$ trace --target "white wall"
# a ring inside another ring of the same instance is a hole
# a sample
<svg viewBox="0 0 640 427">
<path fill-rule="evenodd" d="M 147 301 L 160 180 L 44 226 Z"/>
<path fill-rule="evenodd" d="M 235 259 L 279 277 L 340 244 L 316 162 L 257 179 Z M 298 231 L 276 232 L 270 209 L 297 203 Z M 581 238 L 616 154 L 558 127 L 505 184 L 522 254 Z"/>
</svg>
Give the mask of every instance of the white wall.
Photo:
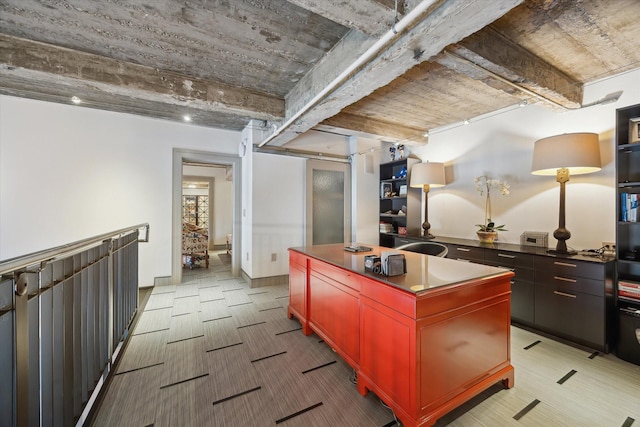
<svg viewBox="0 0 640 427">
<path fill-rule="evenodd" d="M 252 259 L 253 269 L 251 278 L 267 277 L 288 274 L 288 248 L 302 245 L 304 240 L 305 178 L 305 159 L 279 155 L 260 153 L 253 153 L 253 192 L 252 203 L 254 207 L 252 222 Z M 275 254 L 276 261 L 272 261 L 272 254 Z"/>
<path fill-rule="evenodd" d="M 145 222 L 150 224 L 150 243 L 140 244 L 140 286 L 152 286 L 154 277 L 171 275 L 171 247 L 172 151 L 174 147 L 221 153 L 236 154 L 240 133 L 92 109 L 5 96 L 0 96 L 0 259 L 7 259 Z"/>
<path fill-rule="evenodd" d="M 381 150 L 353 155 L 351 172 L 352 180 L 352 220 L 353 228 L 352 233 L 354 242 L 362 244 L 378 245 L 379 241 L 379 199 L 378 195 L 379 183 L 379 165 L 381 161 Z M 355 143 L 352 149 L 355 153 Z M 387 161 L 386 158 L 382 161 Z"/>
<path fill-rule="evenodd" d="M 511 195 L 492 194 L 493 218 L 497 223 L 506 225 L 509 231 L 499 233 L 500 241 L 517 244 L 523 231 L 538 231 L 549 232 L 549 246 L 555 247 L 556 241 L 551 235 L 558 226 L 559 186 L 554 177 L 533 176 L 530 172 L 534 142 L 543 137 L 572 132 L 594 132 L 600 135 L 602 170 L 593 174 L 572 176 L 566 187 L 566 226 L 573 235 L 567 244 L 576 249 L 599 248 L 603 241 L 615 241 L 615 213 L 616 209 L 614 132 L 616 109 L 640 103 L 640 70 L 591 84 L 585 88 L 584 105 L 619 90 L 625 91 L 616 103 L 589 107 L 578 110 L 556 112 L 536 105 L 518 108 L 458 127 L 433 134 L 424 147 L 408 147 L 412 152 L 423 160 L 445 162 L 448 186 L 432 189 L 429 195 L 429 219 L 432 233 L 436 235 L 475 239 L 476 224 L 484 221 L 484 198 L 475 191 L 474 177 L 484 175 L 508 181 L 511 186 Z"/>
<path fill-rule="evenodd" d="M 172 148 L 176 147 L 236 156 L 241 133 L 66 105 L 0 96 L 0 259 L 6 259 L 143 222 L 151 223 L 151 241 L 140 246 L 140 286 L 153 285 L 153 278 L 171 275 Z M 537 139 L 565 132 L 595 132 L 600 135 L 603 170 L 597 173 L 572 177 L 567 186 L 567 228 L 573 233 L 568 245 L 578 249 L 598 247 L 602 241 L 613 241 L 615 221 L 614 145 L 614 109 L 640 103 L 640 70 L 590 85 L 585 91 L 585 104 L 618 90 L 625 90 L 617 103 L 558 113 L 538 106 L 520 108 L 433 135 L 424 147 L 405 147 L 424 160 L 446 162 L 448 186 L 430 191 L 429 216 L 433 234 L 475 239 L 475 224 L 483 221 L 484 199 L 475 192 L 473 177 L 484 174 L 510 181 L 511 196 L 493 196 L 494 219 L 507 225 L 509 231 L 500 234 L 500 241 L 517 243 L 523 231 L 549 231 L 551 247 L 556 245 L 551 235 L 558 222 L 558 185 L 553 177 L 531 176 L 530 168 L 533 145 Z M 242 161 L 242 268 L 252 279 L 288 273 L 286 248 L 303 244 L 305 160 L 298 158 L 250 152 Z M 355 237 L 360 243 L 377 243 L 378 187 L 378 163 L 385 152 L 375 152 L 374 174 L 365 173 L 366 155 L 355 155 L 353 170 Z M 250 139 L 251 130 L 241 134 Z"/>
</svg>

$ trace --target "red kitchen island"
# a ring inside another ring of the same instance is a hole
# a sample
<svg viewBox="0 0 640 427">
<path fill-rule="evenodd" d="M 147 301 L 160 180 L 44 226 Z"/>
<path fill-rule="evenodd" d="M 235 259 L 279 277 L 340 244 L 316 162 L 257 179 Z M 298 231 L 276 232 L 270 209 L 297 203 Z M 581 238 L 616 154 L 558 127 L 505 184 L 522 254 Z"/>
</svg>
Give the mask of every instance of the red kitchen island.
<svg viewBox="0 0 640 427">
<path fill-rule="evenodd" d="M 336 351 L 357 373 L 359 392 L 364 395 L 371 390 L 391 407 L 404 426 L 431 426 L 443 415 L 499 381 L 510 389 L 514 383 L 514 370 L 510 362 L 510 280 L 513 275 L 509 270 L 409 252 L 401 251 L 406 257 L 407 273 L 400 276 L 388 277 L 364 271 L 365 255 L 379 255 L 390 248 L 373 247 L 373 251 L 356 253 L 344 251 L 344 243 L 290 248 L 290 295 L 288 316 L 299 319 L 305 336 L 314 332 Z"/>
</svg>

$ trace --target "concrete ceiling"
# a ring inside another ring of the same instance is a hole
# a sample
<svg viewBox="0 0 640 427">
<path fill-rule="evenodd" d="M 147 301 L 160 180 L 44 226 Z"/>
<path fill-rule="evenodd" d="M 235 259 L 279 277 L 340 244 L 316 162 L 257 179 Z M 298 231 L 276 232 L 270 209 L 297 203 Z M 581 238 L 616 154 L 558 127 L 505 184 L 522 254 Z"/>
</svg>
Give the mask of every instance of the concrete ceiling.
<svg viewBox="0 0 640 427">
<path fill-rule="evenodd" d="M 0 93 L 64 103 L 77 95 L 83 106 L 174 120 L 190 115 L 194 124 L 238 131 L 257 118 L 267 131 L 267 146 L 335 153 L 348 152 L 348 136 L 357 135 L 369 140 L 423 144 L 425 132 L 525 102 L 556 109 L 581 108 L 583 84 L 640 67 L 640 2 L 636 0 L 400 0 L 396 11 L 394 0 L 155 0 L 110 0 L 0 0 Z M 322 135 L 337 135 L 337 145 L 324 143 Z"/>
</svg>

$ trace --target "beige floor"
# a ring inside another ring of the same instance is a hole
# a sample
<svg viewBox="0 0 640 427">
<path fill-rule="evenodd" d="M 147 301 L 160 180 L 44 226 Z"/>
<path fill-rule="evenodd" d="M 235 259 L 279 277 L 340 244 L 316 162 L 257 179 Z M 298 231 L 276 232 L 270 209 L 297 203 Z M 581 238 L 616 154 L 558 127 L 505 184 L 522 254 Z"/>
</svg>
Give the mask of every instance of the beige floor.
<svg viewBox="0 0 640 427">
<path fill-rule="evenodd" d="M 151 292 L 92 424 L 98 426 L 285 426 L 395 426 L 394 415 L 370 392 L 365 398 L 356 392 L 352 370 L 315 335 L 304 337 L 298 322 L 286 318 L 287 286 L 250 289 L 242 280 L 231 277 L 229 266 L 212 253 L 211 267 L 185 270 L 184 283 L 177 286 L 156 287 Z M 507 390 L 497 385 L 438 421 L 437 426 L 623 426 L 640 425 L 640 367 L 620 360 L 610 354 L 593 353 L 571 347 L 512 326 L 512 361 L 516 372 L 515 388 Z"/>
</svg>

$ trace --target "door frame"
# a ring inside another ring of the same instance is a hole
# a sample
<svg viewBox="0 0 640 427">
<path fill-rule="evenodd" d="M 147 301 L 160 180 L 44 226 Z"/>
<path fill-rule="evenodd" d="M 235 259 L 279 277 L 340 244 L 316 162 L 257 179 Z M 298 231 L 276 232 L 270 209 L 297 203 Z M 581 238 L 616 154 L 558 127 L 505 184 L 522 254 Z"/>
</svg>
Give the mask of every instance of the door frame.
<svg viewBox="0 0 640 427">
<path fill-rule="evenodd" d="M 208 243 L 209 250 L 211 250 L 214 244 L 213 238 L 215 235 L 215 225 L 213 220 L 214 218 L 213 212 L 215 208 L 214 201 L 214 196 L 215 180 L 213 177 L 207 176 L 183 175 L 183 181 L 199 181 L 204 182 L 205 180 L 208 184 L 209 210 L 209 225 L 207 229 L 208 234 L 211 238 Z"/>
<path fill-rule="evenodd" d="M 236 254 L 241 254 L 241 211 L 240 207 L 241 199 L 241 160 L 238 156 L 194 150 L 173 148 L 172 171 L 172 235 L 171 284 L 178 284 L 182 282 L 182 196 L 183 162 L 189 162 L 206 163 L 214 165 L 226 165 L 231 167 L 233 204 L 232 211 L 232 248 Z M 232 256 L 231 271 L 234 277 L 240 276 L 240 256 Z"/>
</svg>

